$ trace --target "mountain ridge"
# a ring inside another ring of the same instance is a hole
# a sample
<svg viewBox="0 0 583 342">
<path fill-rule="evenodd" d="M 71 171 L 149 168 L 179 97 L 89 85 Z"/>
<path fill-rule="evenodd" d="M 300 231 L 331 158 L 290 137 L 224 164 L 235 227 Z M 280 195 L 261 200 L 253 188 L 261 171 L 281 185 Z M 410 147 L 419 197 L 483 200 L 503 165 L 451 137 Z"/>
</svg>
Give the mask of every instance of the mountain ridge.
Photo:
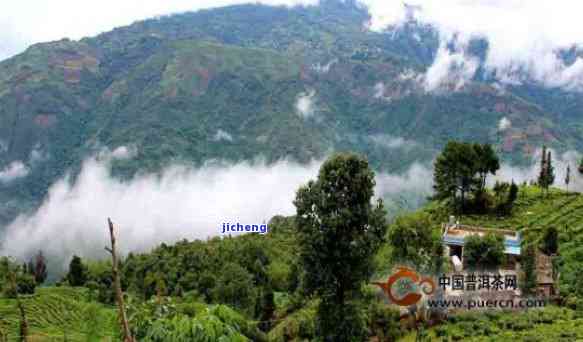
<svg viewBox="0 0 583 342">
<path fill-rule="evenodd" d="M 70 171 L 77 172 L 83 160 L 104 146 L 112 150 L 121 146 L 133 146 L 138 150 L 135 158 L 114 163 L 114 172 L 121 177 L 130 177 L 137 172 L 154 172 L 175 161 L 200 165 L 211 158 L 239 162 L 261 155 L 269 162 L 286 158 L 304 163 L 336 150 L 352 150 L 366 155 L 377 169 L 400 173 L 414 162 L 428 162 L 449 138 L 493 143 L 506 159 L 518 163 L 529 163 L 536 148 L 544 143 L 562 151 L 583 147 L 583 140 L 578 138 L 583 126 L 576 123 L 580 112 L 577 98 L 562 90 L 547 90 L 535 85 L 497 88 L 495 83 L 477 78 L 461 86 L 458 81 L 446 83 L 441 92 L 426 92 L 423 79 L 437 52 L 440 38 L 434 28 L 413 21 L 384 32 L 369 31 L 364 25 L 370 18 L 366 10 L 352 2 L 328 0 L 317 6 L 287 8 L 258 5 L 238 5 L 146 20 L 78 41 L 64 40 L 33 45 L 23 53 L 0 63 L 0 139 L 8 147 L 0 156 L 0 171 L 16 161 L 24 163 L 30 172 L 24 177 L 0 183 L 2 202 L 27 203 L 24 207 L 34 207 L 42 199 L 50 185 Z M 471 51 L 476 55 L 484 54 L 487 44 L 477 42 Z M 505 117 L 511 126 L 500 131 L 499 122 Z M 559 114 L 548 110 L 557 103 L 561 104 Z"/>
</svg>

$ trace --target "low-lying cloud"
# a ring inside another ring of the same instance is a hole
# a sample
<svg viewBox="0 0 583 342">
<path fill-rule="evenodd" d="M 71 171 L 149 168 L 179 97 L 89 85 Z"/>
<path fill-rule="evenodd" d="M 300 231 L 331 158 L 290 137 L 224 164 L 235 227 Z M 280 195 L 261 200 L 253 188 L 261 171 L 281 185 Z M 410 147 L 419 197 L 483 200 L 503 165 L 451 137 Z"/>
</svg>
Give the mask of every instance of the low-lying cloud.
<svg viewBox="0 0 583 342">
<path fill-rule="evenodd" d="M 233 138 L 231 134 L 219 128 L 213 137 L 213 140 L 218 142 L 219 141 L 225 141 L 232 142 L 233 140 Z"/>
<path fill-rule="evenodd" d="M 316 94 L 315 90 L 309 90 L 311 91 L 299 93 L 296 100 L 296 110 L 298 115 L 303 118 L 308 118 L 313 116 L 315 108 L 314 99 Z"/>
<path fill-rule="evenodd" d="M 561 87 L 573 90 L 583 90 L 583 59 L 577 58 L 571 63 L 565 63 L 558 54 L 558 50 L 574 48 L 580 51 L 583 46 L 583 24 L 579 18 L 583 7 L 583 3 L 567 0 L 549 1 L 493 0 L 468 1 L 464 0 L 446 0 L 442 1 L 422 0 L 407 1 L 411 6 L 404 6 L 401 1 L 372 0 L 359 0 L 363 4 L 367 5 L 372 18 L 370 27 L 374 30 L 398 27 L 412 18 L 435 27 L 439 30 L 442 44 L 454 49 L 450 54 L 438 53 L 432 67 L 442 70 L 454 65 L 464 63 L 473 64 L 471 57 L 465 54 L 469 40 L 477 38 L 486 38 L 489 44 L 484 67 L 489 74 L 503 83 L 518 83 L 530 79 L 551 87 Z M 474 76 L 469 66 L 466 73 L 459 74 L 465 82 Z M 447 80 L 450 75 L 443 73 L 436 73 L 443 79 Z"/>
<path fill-rule="evenodd" d="M 402 137 L 394 136 L 386 134 L 377 134 L 369 136 L 369 139 L 374 143 L 379 146 L 390 149 L 402 148 L 407 147 L 412 147 L 417 144 L 413 141 L 406 140 Z"/>
<path fill-rule="evenodd" d="M 0 255 L 9 255 L 24 259 L 41 249 L 50 258 L 66 261 L 74 254 L 93 257 L 104 256 L 103 248 L 108 242 L 106 219 L 110 216 L 118 228 L 120 248 L 123 252 L 148 250 L 162 242 L 170 243 L 183 239 L 203 239 L 220 234 L 223 222 L 239 222 L 243 224 L 261 224 L 276 215 L 295 215 L 295 208 L 292 202 L 299 186 L 316 177 L 322 161 L 315 161 L 304 165 L 282 160 L 269 166 L 263 162 L 247 162 L 234 165 L 210 165 L 197 169 L 182 165 L 169 166 L 159 174 L 145 174 L 137 176 L 132 181 L 122 181 L 111 176 L 109 164 L 114 155 L 101 154 L 84 162 L 80 174 L 72 185 L 68 177 L 53 184 L 44 202 L 35 212 L 22 215 L 6 227 L 4 237 L 0 245 Z M 420 165 L 415 165 L 404 175 L 377 174 L 376 196 L 390 197 L 403 192 L 426 192 L 431 191 L 429 170 Z"/>
<path fill-rule="evenodd" d="M 137 148 L 134 146 L 119 146 L 111 152 L 111 158 L 121 160 L 130 159 L 134 157 L 137 153 Z M 107 159 L 109 153 L 109 151 L 104 152 Z"/>
<path fill-rule="evenodd" d="M 106 219 L 110 216 L 118 228 L 120 247 L 123 252 L 148 250 L 163 242 L 171 243 L 183 239 L 204 239 L 221 234 L 222 223 L 262 224 L 275 215 L 295 215 L 293 200 L 298 187 L 316 177 L 322 161 L 300 164 L 288 161 L 282 161 L 269 165 L 261 161 L 247 162 L 231 165 L 210 164 L 197 169 L 183 165 L 170 166 L 158 174 L 140 174 L 130 181 L 124 181 L 111 176 L 110 163 L 117 155 L 112 152 L 103 151 L 84 162 L 80 173 L 73 184 L 68 176 L 52 185 L 44 202 L 36 211 L 21 215 L 4 229 L 5 233 L 0 243 L 0 254 L 25 259 L 42 249 L 49 258 L 60 261 L 62 268 L 73 254 L 89 257 L 106 257 L 102 249 L 108 242 Z M 392 215 L 401 209 L 411 209 L 421 205 L 432 192 L 433 178 L 430 164 L 414 163 L 404 174 L 389 174 L 381 172 L 376 174 L 376 195 L 389 200 L 388 206 Z M 569 189 L 573 191 L 583 191 L 583 180 L 576 170 L 580 156 L 573 151 L 553 156 L 556 177 L 555 186 L 565 188 L 564 180 L 567 165 L 571 166 L 571 181 Z M 490 177 L 490 183 L 500 180 L 520 183 L 536 180 L 540 161 L 540 150 L 530 167 L 519 167 L 504 163 L 495 177 Z"/>
<path fill-rule="evenodd" d="M 569 151 L 559 154 L 552 150 L 552 162 L 555 174 L 555 180 L 553 187 L 567 189 L 565 182 L 568 165 L 571 168 L 570 177 L 569 190 L 574 191 L 583 192 L 583 177 L 579 174 L 577 170 L 581 156 L 578 152 L 573 151 Z M 540 149 L 535 152 L 535 156 L 531 165 L 525 167 L 515 166 L 505 163 L 502 164 L 500 169 L 495 177 L 492 177 L 491 182 L 495 182 L 497 180 L 510 182 L 512 180 L 518 184 L 536 182 L 540 171 L 540 164 L 542 152 Z"/>
<path fill-rule="evenodd" d="M 500 131 L 504 131 L 510 128 L 511 128 L 512 124 L 510 120 L 506 117 L 502 117 L 504 118 L 501 118 L 498 124 L 498 130 Z"/>
<path fill-rule="evenodd" d="M 425 75 L 424 81 L 425 90 L 429 92 L 442 89 L 459 90 L 469 81 L 473 78 L 475 73 L 479 66 L 479 61 L 475 58 L 466 56 L 463 51 L 451 52 L 443 42 L 438 50 L 433 64 L 428 69 Z"/>
<path fill-rule="evenodd" d="M 27 176 L 30 170 L 22 161 L 14 161 L 4 168 L 5 169 L 0 170 L 0 183 L 5 183 L 3 184 L 9 183 L 19 178 L 22 178 Z"/>
</svg>

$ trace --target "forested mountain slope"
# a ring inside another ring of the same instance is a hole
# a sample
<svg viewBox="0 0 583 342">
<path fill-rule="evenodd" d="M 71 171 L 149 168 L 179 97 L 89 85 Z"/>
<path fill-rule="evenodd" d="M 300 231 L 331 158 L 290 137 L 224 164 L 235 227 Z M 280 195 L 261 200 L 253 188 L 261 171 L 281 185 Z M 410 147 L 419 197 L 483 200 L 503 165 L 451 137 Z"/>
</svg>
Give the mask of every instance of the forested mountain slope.
<svg viewBox="0 0 583 342">
<path fill-rule="evenodd" d="M 503 90 L 485 76 L 478 74 L 473 81 L 462 85 L 452 82 L 436 93 L 425 90 L 423 76 L 433 61 L 439 44 L 438 33 L 431 27 L 413 21 L 385 32 L 373 32 L 366 28 L 368 11 L 350 1 L 325 0 L 319 6 L 290 8 L 255 5 L 234 6 L 151 19 L 78 41 L 64 40 L 34 45 L 21 54 L 0 63 L 0 167 L 6 177 L 0 182 L 1 220 L 7 222 L 23 209 L 36 206 L 46 193 L 48 187 L 69 170 L 77 171 L 82 160 L 104 147 L 112 149 L 122 146 L 135 147 L 136 158 L 116 162 L 113 169 L 118 176 L 130 177 L 138 171 L 151 172 L 174 162 L 201 164 L 212 159 L 239 161 L 263 157 L 269 162 L 285 158 L 303 162 L 320 158 L 334 150 L 349 150 L 364 153 L 376 168 L 396 172 L 404 171 L 413 161 L 428 162 L 448 139 L 462 139 L 493 143 L 512 161 L 524 162 L 542 142 L 562 150 L 581 147 L 580 100 L 575 94 L 559 89 L 547 89 L 535 84 L 509 87 Z M 472 53 L 482 56 L 488 44 L 478 40 Z M 500 122 L 505 117 L 513 123 L 511 127 L 500 131 Z"/>
</svg>

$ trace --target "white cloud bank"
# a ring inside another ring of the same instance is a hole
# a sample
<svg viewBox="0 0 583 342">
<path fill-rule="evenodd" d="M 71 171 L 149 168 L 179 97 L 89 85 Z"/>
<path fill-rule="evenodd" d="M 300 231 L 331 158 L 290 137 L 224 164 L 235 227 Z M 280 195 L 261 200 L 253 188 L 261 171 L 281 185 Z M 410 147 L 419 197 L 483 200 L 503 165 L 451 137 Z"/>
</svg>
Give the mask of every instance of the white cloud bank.
<svg viewBox="0 0 583 342">
<path fill-rule="evenodd" d="M 106 218 L 110 216 L 118 228 L 120 247 L 124 252 L 147 250 L 162 242 L 172 242 L 182 239 L 204 238 L 220 235 L 223 222 L 239 222 L 243 224 L 260 224 L 276 215 L 295 215 L 295 208 L 292 202 L 299 186 L 316 177 L 322 161 L 317 161 L 304 165 L 283 161 L 270 165 L 260 162 L 239 164 L 227 166 L 206 166 L 197 170 L 184 166 L 170 166 L 158 175 L 141 175 L 128 183 L 111 177 L 108 165 L 113 156 L 102 153 L 97 157 L 84 161 L 80 175 L 73 185 L 66 179 L 56 182 L 50 189 L 47 197 L 39 209 L 27 215 L 22 215 L 6 227 L 4 238 L 0 243 L 0 255 L 8 255 L 25 259 L 40 249 L 49 257 L 59 257 L 68 261 L 71 255 L 76 254 L 83 256 L 104 256 L 103 248 L 107 243 L 107 233 Z M 382 197 L 403 192 L 430 191 L 429 170 L 415 164 L 405 175 L 378 174 L 376 194 Z"/>
<path fill-rule="evenodd" d="M 200 239 L 220 235 L 223 222 L 239 222 L 243 224 L 264 223 L 275 215 L 292 215 L 296 212 L 292 202 L 299 186 L 316 177 L 322 161 L 314 161 L 305 165 L 284 161 L 269 165 L 262 162 L 244 163 L 226 166 L 209 165 L 198 169 L 177 165 L 168 167 L 158 175 L 148 174 L 140 175 L 128 183 L 114 178 L 109 173 L 109 163 L 115 156 L 103 152 L 83 162 L 81 174 L 73 185 L 65 178 L 53 184 L 45 201 L 35 212 L 21 215 L 5 228 L 5 233 L 0 242 L 0 255 L 9 255 L 24 259 L 41 249 L 48 257 L 67 261 L 73 254 L 95 257 L 105 256 L 103 248 L 107 243 L 106 217 L 111 217 L 118 229 L 120 247 L 124 252 L 148 250 L 162 242 L 170 243 L 183 239 Z M 380 197 L 421 204 L 423 198 L 431 194 L 433 181 L 431 168 L 415 162 L 404 174 L 377 173 L 375 194 Z M 564 187 L 566 165 L 571 165 L 571 190 L 583 191 L 583 180 L 576 169 L 580 155 L 570 152 L 554 156 L 556 186 Z M 517 167 L 503 164 L 496 177 L 491 177 L 490 181 L 502 180 L 520 183 L 536 179 L 539 161 L 535 159 L 530 167 Z"/>
<path fill-rule="evenodd" d="M 558 57 L 556 53 L 558 49 L 581 47 L 583 43 L 583 23 L 580 19 L 580 14 L 583 10 L 583 2 L 567 0 L 546 1 L 506 0 L 445 0 L 441 1 L 425 0 L 413 0 L 406 3 L 418 6 L 414 17 L 421 22 L 433 25 L 439 29 L 442 43 L 454 43 L 462 48 L 471 38 L 487 38 L 490 45 L 485 64 L 485 69 L 501 81 L 518 82 L 517 75 L 523 73 L 528 77 L 548 86 L 581 90 L 583 86 L 583 59 L 577 59 L 573 65 L 565 65 Z M 360 0 L 368 6 L 372 17 L 371 28 L 377 30 L 400 25 L 408 19 L 407 12 L 401 1 L 371 0 Z M 449 69 L 445 66 L 459 64 L 461 59 L 468 60 L 455 54 L 462 53 L 462 49 L 450 54 L 438 53 L 433 67 L 439 70 Z M 437 73 L 438 76 L 447 77 L 446 73 Z M 460 75 L 469 76 L 469 72 Z"/>
<path fill-rule="evenodd" d="M 441 89 L 460 90 L 466 83 L 471 80 L 479 66 L 479 61 L 475 58 L 466 56 L 463 52 L 452 52 L 447 49 L 443 42 L 439 48 L 433 64 L 429 68 L 425 74 L 424 85 L 426 91 L 433 91 Z"/>
</svg>

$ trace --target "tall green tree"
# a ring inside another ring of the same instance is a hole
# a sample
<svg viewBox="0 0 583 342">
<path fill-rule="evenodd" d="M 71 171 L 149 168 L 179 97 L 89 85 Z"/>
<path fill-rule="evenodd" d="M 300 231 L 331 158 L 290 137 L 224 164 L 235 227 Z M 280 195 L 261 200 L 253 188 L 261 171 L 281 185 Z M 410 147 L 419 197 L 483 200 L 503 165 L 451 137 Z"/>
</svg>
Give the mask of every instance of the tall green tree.
<svg viewBox="0 0 583 342">
<path fill-rule="evenodd" d="M 216 302 L 228 304 L 228 305 L 252 315 L 255 308 L 256 292 L 253 281 L 253 275 L 239 265 L 233 262 L 229 262 L 223 267 L 217 280 L 217 285 L 214 290 L 214 298 Z"/>
<path fill-rule="evenodd" d="M 70 263 L 69 267 L 69 271 L 66 277 L 68 281 L 71 286 L 83 286 L 87 282 L 88 274 L 88 270 L 86 265 L 84 265 L 82 260 L 78 255 L 74 255 Z"/>
<path fill-rule="evenodd" d="M 364 340 L 366 336 L 365 322 L 356 303 L 361 296 L 362 285 L 371 277 L 373 270 L 373 256 L 380 246 L 387 228 L 382 201 L 372 202 L 375 184 L 374 175 L 365 159 L 353 154 L 336 154 L 327 160 L 321 167 L 317 180 L 309 182 L 298 190 L 294 203 L 297 209 L 297 226 L 301 260 L 304 270 L 304 284 L 306 292 L 318 294 L 321 299 L 317 313 L 318 334 L 324 341 L 354 341 Z"/>
<path fill-rule="evenodd" d="M 525 294 L 532 294 L 535 292 L 537 284 L 536 263 L 536 258 L 537 248 L 535 244 L 529 242 L 523 244 L 521 252 L 521 261 L 523 272 L 523 281 L 521 289 Z"/>
<path fill-rule="evenodd" d="M 514 204 L 518 198 L 519 187 L 518 186 L 513 180 L 510 186 L 507 201 L 507 213 L 510 213 L 514 205 Z"/>
<path fill-rule="evenodd" d="M 434 188 L 436 193 L 436 197 L 444 199 L 449 198 L 456 202 L 459 193 L 462 207 L 465 201 L 466 195 L 479 181 L 476 177 L 477 163 L 477 159 L 476 152 L 470 144 L 454 141 L 449 141 L 441 153 L 437 158 L 434 167 Z"/>
<path fill-rule="evenodd" d="M 489 144 L 474 144 L 473 148 L 475 149 L 477 158 L 476 163 L 476 168 L 479 176 L 480 182 L 478 188 L 478 193 L 482 193 L 485 191 L 487 178 L 488 174 L 495 174 L 500 168 L 500 162 L 498 157 L 493 147 Z"/>
<path fill-rule="evenodd" d="M 458 203 L 462 213 L 465 207 L 467 198 L 469 193 L 473 193 L 475 198 L 481 198 L 485 189 L 488 174 L 495 174 L 500 167 L 499 159 L 491 145 L 487 144 L 481 145 L 455 141 L 450 141 L 446 145 L 442 152 L 437 158 L 434 167 L 434 188 L 437 198 L 443 199 L 450 198 L 454 204 Z"/>
<path fill-rule="evenodd" d="M 552 163 L 552 156 L 551 151 L 547 151 L 546 146 L 543 146 L 541 165 L 538 179 L 538 183 L 541 188 L 548 193 L 549 187 L 554 184 L 555 178 L 554 167 Z"/>
</svg>

